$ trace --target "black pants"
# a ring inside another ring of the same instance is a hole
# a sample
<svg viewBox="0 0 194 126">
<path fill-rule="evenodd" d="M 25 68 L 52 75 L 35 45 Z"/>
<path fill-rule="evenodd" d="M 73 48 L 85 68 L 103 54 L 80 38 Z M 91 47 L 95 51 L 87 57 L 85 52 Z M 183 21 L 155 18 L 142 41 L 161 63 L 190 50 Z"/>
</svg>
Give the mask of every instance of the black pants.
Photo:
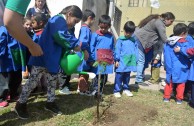
<svg viewBox="0 0 194 126">
<path fill-rule="evenodd" d="M 22 80 L 22 74 L 21 70 L 16 71 L 6 72 L 0 73 L 0 80 L 1 78 L 0 85 L 0 101 L 1 101 L 5 100 L 8 94 L 9 94 L 11 99 L 16 98 L 14 97 L 18 96 L 18 89 L 21 84 Z"/>
</svg>

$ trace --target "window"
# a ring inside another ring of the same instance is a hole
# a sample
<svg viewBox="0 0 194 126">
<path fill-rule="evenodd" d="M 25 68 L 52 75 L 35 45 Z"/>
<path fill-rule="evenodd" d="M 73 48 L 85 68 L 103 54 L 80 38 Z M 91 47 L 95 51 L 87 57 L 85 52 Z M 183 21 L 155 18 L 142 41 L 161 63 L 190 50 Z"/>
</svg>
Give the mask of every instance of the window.
<svg viewBox="0 0 194 126">
<path fill-rule="evenodd" d="M 138 7 L 139 5 L 139 0 L 129 0 L 128 8 L 129 7 Z"/>
</svg>

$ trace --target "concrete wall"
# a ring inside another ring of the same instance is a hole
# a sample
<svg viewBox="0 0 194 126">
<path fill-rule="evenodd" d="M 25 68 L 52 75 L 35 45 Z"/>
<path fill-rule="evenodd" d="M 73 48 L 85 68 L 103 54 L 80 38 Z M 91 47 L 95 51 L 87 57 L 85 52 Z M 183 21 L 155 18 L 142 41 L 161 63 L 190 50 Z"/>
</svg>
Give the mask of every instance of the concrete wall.
<svg viewBox="0 0 194 126">
<path fill-rule="evenodd" d="M 82 8 L 84 12 L 85 9 L 89 9 L 91 10 L 95 13 L 96 17 L 95 20 L 96 18 L 96 20 L 92 28 L 91 27 L 92 31 L 94 31 L 98 29 L 98 20 L 100 16 L 104 14 L 108 14 L 109 3 L 108 0 L 83 0 L 83 6 Z"/>
</svg>

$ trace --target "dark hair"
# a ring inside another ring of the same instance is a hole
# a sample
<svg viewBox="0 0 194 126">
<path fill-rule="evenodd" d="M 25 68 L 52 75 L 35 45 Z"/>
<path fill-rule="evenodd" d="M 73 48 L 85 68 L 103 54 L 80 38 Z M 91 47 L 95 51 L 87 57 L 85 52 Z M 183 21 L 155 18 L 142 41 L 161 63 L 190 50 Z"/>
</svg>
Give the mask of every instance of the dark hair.
<svg viewBox="0 0 194 126">
<path fill-rule="evenodd" d="M 60 13 L 60 14 L 64 14 L 65 15 L 69 13 L 70 11 L 72 15 L 73 16 L 77 18 L 82 19 L 82 17 L 83 15 L 81 10 L 78 6 L 74 5 L 70 5 L 72 6 L 68 6 L 63 9 Z"/>
<path fill-rule="evenodd" d="M 91 16 L 93 18 L 95 18 L 95 14 L 90 10 L 86 9 L 83 13 L 82 21 L 84 22 L 87 21 L 88 17 Z"/>
<path fill-rule="evenodd" d="M 188 34 L 193 35 L 194 35 L 194 22 L 191 22 L 188 26 Z"/>
<path fill-rule="evenodd" d="M 47 1 L 45 0 L 45 3 L 43 7 L 44 8 L 47 13 L 48 11 L 49 16 L 50 15 L 50 11 L 47 4 Z M 36 4 L 35 2 L 35 6 L 36 8 Z M 37 0 L 35 0 L 35 1 L 36 1 Z"/>
<path fill-rule="evenodd" d="M 127 21 L 124 26 L 124 31 L 126 32 L 133 33 L 134 32 L 136 27 L 134 22 L 132 21 Z"/>
<path fill-rule="evenodd" d="M 38 24 L 38 26 L 41 21 L 43 22 L 43 26 L 48 22 L 48 18 L 47 18 L 46 14 L 42 13 L 35 13 L 33 17 L 34 19 L 37 23 Z"/>
<path fill-rule="evenodd" d="M 179 23 L 175 25 L 173 29 L 173 32 L 174 36 L 178 36 L 182 34 L 183 33 L 187 33 L 188 29 L 187 25 L 183 23 Z"/>
<path fill-rule="evenodd" d="M 147 23 L 153 19 L 158 19 L 160 17 L 164 19 L 164 20 L 167 19 L 167 20 L 171 19 L 175 19 L 175 18 L 174 14 L 170 12 L 167 12 L 160 15 L 156 14 L 154 14 L 150 15 L 145 18 L 142 20 L 141 21 L 138 26 L 139 28 L 144 27 Z"/>
<path fill-rule="evenodd" d="M 104 23 L 102 24 L 109 24 L 107 25 L 111 26 L 111 18 L 107 15 L 102 15 L 99 19 L 99 23 L 98 24 Z"/>
<path fill-rule="evenodd" d="M 29 17 L 24 17 L 23 19 L 23 23 L 24 25 L 27 21 L 31 21 L 31 18 Z"/>
<path fill-rule="evenodd" d="M 163 19 L 167 19 L 168 20 L 173 19 L 174 21 L 175 17 L 174 14 L 171 12 L 167 12 L 165 13 L 164 13 L 160 15 Z"/>
<path fill-rule="evenodd" d="M 147 24 L 147 23 L 153 19 L 155 19 L 159 18 L 159 15 L 157 14 L 153 14 L 148 16 L 142 20 L 141 21 L 138 26 L 140 28 L 141 28 Z"/>
</svg>

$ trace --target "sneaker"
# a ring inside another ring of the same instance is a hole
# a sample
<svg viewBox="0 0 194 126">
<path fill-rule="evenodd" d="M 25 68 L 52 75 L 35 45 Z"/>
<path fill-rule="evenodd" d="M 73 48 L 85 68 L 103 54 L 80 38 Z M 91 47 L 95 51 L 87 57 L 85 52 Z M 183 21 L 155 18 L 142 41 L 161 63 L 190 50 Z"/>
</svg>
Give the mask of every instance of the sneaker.
<svg viewBox="0 0 194 126">
<path fill-rule="evenodd" d="M 59 90 L 59 93 L 62 94 L 68 95 L 72 93 L 70 92 L 68 87 L 65 87 L 61 90 Z"/>
<path fill-rule="evenodd" d="M 94 97 L 96 95 L 97 91 L 95 90 L 91 93 Z"/>
<path fill-rule="evenodd" d="M 80 95 L 92 96 L 92 92 L 91 94 L 90 91 L 85 91 L 83 92 L 79 92 Z"/>
<path fill-rule="evenodd" d="M 182 104 L 182 100 L 177 100 L 176 102 L 178 105 Z"/>
<path fill-rule="evenodd" d="M 131 97 L 134 95 L 128 90 L 124 90 L 123 93 L 128 96 Z"/>
<path fill-rule="evenodd" d="M 28 119 L 29 117 L 29 115 L 27 111 L 27 104 L 25 103 L 21 103 L 17 102 L 14 110 L 20 119 Z"/>
<path fill-rule="evenodd" d="M 9 105 L 8 102 L 4 101 L 3 101 L 1 102 L 0 103 L 0 107 L 5 107 Z"/>
<path fill-rule="evenodd" d="M 121 96 L 120 92 L 116 92 L 115 94 L 114 92 L 114 96 L 117 98 L 120 98 Z"/>
<path fill-rule="evenodd" d="M 135 82 L 136 85 L 148 86 L 150 85 L 143 82 Z"/>
<path fill-rule="evenodd" d="M 167 86 L 166 85 L 166 82 L 164 81 L 162 81 L 160 82 L 163 87 Z"/>
<path fill-rule="evenodd" d="M 50 111 L 57 115 L 62 115 L 62 113 L 58 107 L 55 102 L 47 102 L 45 107 L 45 111 L 46 110 Z"/>
<path fill-rule="evenodd" d="M 164 102 L 168 103 L 170 100 L 168 98 L 164 98 L 163 101 Z"/>
<path fill-rule="evenodd" d="M 81 92 L 79 91 L 81 90 L 77 89 L 77 93 Z"/>
</svg>

